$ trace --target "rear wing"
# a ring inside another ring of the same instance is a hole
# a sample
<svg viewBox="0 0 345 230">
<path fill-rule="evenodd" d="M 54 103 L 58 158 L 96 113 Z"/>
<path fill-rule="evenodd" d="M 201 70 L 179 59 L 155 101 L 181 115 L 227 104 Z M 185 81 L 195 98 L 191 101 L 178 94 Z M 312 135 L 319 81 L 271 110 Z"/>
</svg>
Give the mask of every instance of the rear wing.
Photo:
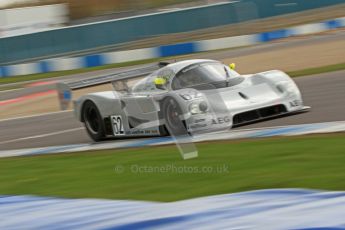
<svg viewBox="0 0 345 230">
<path fill-rule="evenodd" d="M 61 110 L 66 110 L 71 102 L 72 98 L 72 91 L 104 84 L 117 82 L 118 81 L 126 81 L 140 77 L 146 76 L 163 67 L 171 63 L 167 62 L 161 62 L 157 65 L 153 65 L 121 72 L 117 73 L 100 76 L 95 77 L 67 83 L 60 82 L 56 84 L 56 87 L 58 94 L 60 105 Z"/>
</svg>

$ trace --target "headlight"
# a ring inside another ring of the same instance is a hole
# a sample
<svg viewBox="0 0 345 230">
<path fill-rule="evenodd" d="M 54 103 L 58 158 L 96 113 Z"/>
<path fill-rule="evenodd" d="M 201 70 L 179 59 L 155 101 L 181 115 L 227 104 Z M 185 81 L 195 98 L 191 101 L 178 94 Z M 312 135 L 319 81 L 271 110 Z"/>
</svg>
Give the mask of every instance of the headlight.
<svg viewBox="0 0 345 230">
<path fill-rule="evenodd" d="M 200 101 L 196 102 L 192 102 L 189 106 L 189 109 L 190 113 L 194 115 L 197 114 L 203 113 L 207 111 L 208 107 L 208 104 L 204 101 Z"/>
<path fill-rule="evenodd" d="M 199 108 L 199 103 L 195 102 L 191 103 L 189 107 L 189 112 L 190 110 L 191 114 L 197 114 L 201 113 L 201 112 Z"/>
<path fill-rule="evenodd" d="M 202 112 L 206 112 L 208 109 L 208 104 L 204 101 L 203 101 L 199 103 L 199 110 Z"/>
<path fill-rule="evenodd" d="M 185 100 L 192 100 L 197 98 L 201 98 L 203 96 L 202 93 L 198 92 L 189 92 L 191 93 L 180 94 L 181 97 Z"/>
</svg>

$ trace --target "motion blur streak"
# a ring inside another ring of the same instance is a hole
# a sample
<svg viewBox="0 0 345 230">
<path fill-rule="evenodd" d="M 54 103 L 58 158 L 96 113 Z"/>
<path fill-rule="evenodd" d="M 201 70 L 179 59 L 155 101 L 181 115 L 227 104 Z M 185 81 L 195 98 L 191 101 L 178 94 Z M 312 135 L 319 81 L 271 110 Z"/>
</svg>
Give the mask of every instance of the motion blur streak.
<svg viewBox="0 0 345 230">
<path fill-rule="evenodd" d="M 56 93 L 56 91 L 54 90 L 49 90 L 49 91 L 37 93 L 32 94 L 16 98 L 2 101 L 0 101 L 0 106 L 2 105 L 6 105 L 15 103 L 25 101 L 23 100 L 27 100 L 44 96 L 49 95 Z"/>
<path fill-rule="evenodd" d="M 193 199 L 169 203 L 111 200 L 83 199 L 63 199 L 44 197 L 22 196 L 6 196 L 0 197 L 2 220 L 0 224 L 0 229 L 19 229 L 25 225 L 25 229 L 153 229 L 159 228 L 170 229 L 274 229 L 310 229 L 320 228 L 325 229 L 345 227 L 345 192 L 329 192 L 295 189 L 272 189 L 221 195 Z"/>
<path fill-rule="evenodd" d="M 188 156 L 181 156 L 185 159 L 196 157 L 197 155 L 196 149 L 193 142 L 212 141 L 242 139 L 266 137 L 287 136 L 294 136 L 310 134 L 315 134 L 339 132 L 345 132 L 345 121 L 339 121 L 337 122 L 333 122 L 310 124 L 264 128 L 252 129 L 246 129 L 231 131 L 226 131 L 195 136 L 193 138 L 189 137 L 188 140 L 191 145 L 183 145 L 186 143 L 177 143 L 179 148 L 182 146 L 186 152 L 181 152 L 181 154 L 185 154 Z M 0 151 L 0 158 L 31 155 L 38 155 L 71 152 L 80 152 L 94 150 L 114 149 L 125 148 L 143 147 L 173 144 L 175 141 L 173 137 L 158 137 L 156 138 L 149 138 L 121 140 L 92 144 L 77 144 L 58 146 L 54 146 L 38 148 Z M 68 130 L 41 135 L 27 137 L 1 142 L 0 145 L 20 143 L 22 141 L 37 141 L 51 136 L 64 135 L 79 132 L 85 128 L 76 128 Z"/>
</svg>

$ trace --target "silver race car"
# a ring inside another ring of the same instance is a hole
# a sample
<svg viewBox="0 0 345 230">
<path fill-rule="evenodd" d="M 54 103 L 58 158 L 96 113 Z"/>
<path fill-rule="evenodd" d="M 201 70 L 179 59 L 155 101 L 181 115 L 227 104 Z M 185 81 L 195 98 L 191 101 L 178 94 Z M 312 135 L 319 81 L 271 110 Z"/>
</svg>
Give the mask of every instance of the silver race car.
<svg viewBox="0 0 345 230">
<path fill-rule="evenodd" d="M 275 70 L 248 75 L 241 75 L 234 70 L 234 64 L 227 66 L 218 61 L 210 60 L 190 60 L 173 63 L 160 63 L 160 67 L 149 67 L 69 84 L 68 86 L 62 84 L 58 88 L 62 102 L 70 99 L 70 89 L 76 89 L 111 82 L 115 91 L 93 93 L 87 94 L 74 101 L 74 108 L 77 119 L 85 124 L 86 129 L 93 140 L 98 141 L 111 137 L 149 136 L 191 134 L 231 129 L 233 127 L 243 125 L 261 120 L 307 111 L 310 107 L 304 106 L 300 91 L 292 79 L 282 71 Z"/>
</svg>

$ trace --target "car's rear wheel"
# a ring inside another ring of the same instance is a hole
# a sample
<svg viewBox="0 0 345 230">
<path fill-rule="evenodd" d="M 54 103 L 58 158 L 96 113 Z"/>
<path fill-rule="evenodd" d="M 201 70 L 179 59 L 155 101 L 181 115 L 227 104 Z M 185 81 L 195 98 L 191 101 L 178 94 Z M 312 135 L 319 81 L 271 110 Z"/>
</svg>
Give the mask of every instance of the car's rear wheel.
<svg viewBox="0 0 345 230">
<path fill-rule="evenodd" d="M 163 101 L 162 106 L 163 117 L 165 120 L 165 126 L 170 135 L 178 136 L 179 135 L 184 135 L 188 134 L 185 126 L 183 121 L 181 119 L 182 112 L 179 105 L 178 104 L 173 98 L 167 98 Z"/>
<path fill-rule="evenodd" d="M 86 101 L 84 104 L 82 112 L 83 120 L 87 131 L 90 137 L 95 141 L 100 141 L 104 139 L 105 137 L 105 131 L 103 122 L 99 111 L 96 105 L 91 101 Z"/>
</svg>

